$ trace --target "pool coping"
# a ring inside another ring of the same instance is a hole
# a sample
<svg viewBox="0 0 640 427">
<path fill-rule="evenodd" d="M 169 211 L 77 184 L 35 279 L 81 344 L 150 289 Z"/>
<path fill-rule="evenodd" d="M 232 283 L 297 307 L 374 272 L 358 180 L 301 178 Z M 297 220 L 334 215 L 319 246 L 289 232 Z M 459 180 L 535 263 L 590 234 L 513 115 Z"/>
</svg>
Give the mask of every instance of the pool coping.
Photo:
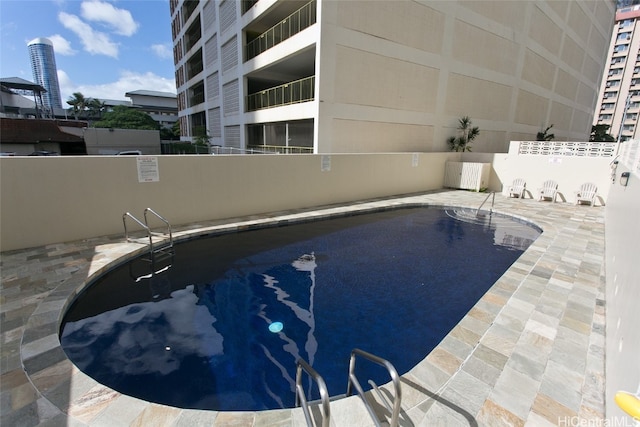
<svg viewBox="0 0 640 427">
<path fill-rule="evenodd" d="M 596 378 L 604 378 L 604 355 L 599 362 L 598 355 L 603 344 L 599 335 L 589 341 L 585 361 L 590 367 L 583 377 L 594 383 L 581 382 L 579 391 L 589 399 L 580 399 L 579 407 L 561 399 L 562 391 L 546 390 L 546 387 L 563 388 L 560 384 L 546 382 L 538 362 L 535 366 L 515 349 L 522 338 L 526 349 L 540 347 L 549 351 L 544 368 L 552 361 L 554 370 L 569 378 L 574 389 L 577 376 L 553 356 L 552 349 L 557 333 L 552 331 L 552 317 L 545 306 L 539 307 L 516 295 L 523 289 L 532 292 L 527 279 L 540 286 L 554 278 L 545 264 L 542 273 L 531 275 L 554 245 L 561 229 L 578 221 L 580 214 L 596 214 L 594 224 L 599 224 L 604 210 L 584 211 L 590 207 L 574 207 L 567 204 L 552 205 L 533 201 L 504 199 L 499 203 L 512 205 L 494 212 L 517 218 L 542 228 L 543 233 L 517 260 L 427 357 L 402 377 L 403 399 L 401 423 L 430 423 L 434 420 L 467 424 L 475 422 L 492 424 L 491 420 L 509 420 L 516 424 L 546 422 L 553 426 L 553 416 L 601 418 L 604 412 L 603 387 Z M 58 334 L 62 316 L 77 294 L 96 277 L 145 251 L 145 246 L 137 243 L 96 244 L 96 256 L 50 293 L 37 307 L 26 323 L 20 346 L 20 358 L 29 380 L 51 412 L 60 411 L 58 417 L 84 425 L 134 425 L 160 419 L 162 425 L 203 424 L 226 425 L 232 422 L 241 425 L 306 425 L 301 408 L 253 412 L 229 412 L 186 410 L 151 403 L 123 395 L 100 384 L 75 368 L 61 349 Z M 415 206 L 475 208 L 485 195 L 465 192 L 438 192 L 374 200 L 302 211 L 179 227 L 173 236 L 176 242 L 212 234 L 228 233 L 297 223 L 367 212 Z M 356 396 L 332 401 L 332 425 L 367 425 L 368 415 Z M 603 313 L 598 312 L 599 302 L 603 300 L 602 258 L 596 280 L 584 280 L 594 298 L 592 315 L 589 332 L 604 323 Z M 526 385 L 528 404 L 522 402 L 525 396 L 516 396 L 516 403 L 503 390 L 495 391 L 502 383 L 509 388 L 519 381 Z M 572 283 L 559 274 L 551 286 L 551 294 L 559 294 Z M 554 401 L 553 411 L 541 410 L 540 406 Z M 509 212 L 523 207 L 532 208 L 523 214 Z M 569 334 L 568 341 L 581 341 L 583 337 Z M 519 314 L 530 314 L 526 322 L 516 319 Z M 584 330 L 585 321 L 573 329 Z M 518 360 L 510 365 L 514 354 L 518 354 Z M 572 266 L 581 260 L 570 258 Z M 579 266 L 574 275 L 579 277 Z"/>
</svg>

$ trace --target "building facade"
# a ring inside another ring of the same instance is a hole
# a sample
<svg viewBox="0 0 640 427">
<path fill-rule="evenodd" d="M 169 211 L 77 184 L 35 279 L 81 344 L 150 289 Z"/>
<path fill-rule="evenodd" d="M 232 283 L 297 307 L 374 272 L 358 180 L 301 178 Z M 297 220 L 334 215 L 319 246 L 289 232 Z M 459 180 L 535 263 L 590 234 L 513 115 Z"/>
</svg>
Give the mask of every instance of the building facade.
<svg viewBox="0 0 640 427">
<path fill-rule="evenodd" d="M 57 108 L 62 108 L 62 105 L 53 44 L 48 38 L 37 38 L 28 43 L 28 48 L 34 81 L 46 89 L 46 91 L 43 95 L 43 99 L 44 105 L 50 109 Z"/>
<path fill-rule="evenodd" d="M 137 90 L 124 93 L 131 101 L 131 106 L 147 113 L 157 122 L 163 127 L 167 128 L 171 128 L 178 119 L 177 99 L 176 94 L 165 92 L 146 90 Z"/>
<path fill-rule="evenodd" d="M 533 0 L 515 2 L 493 1 L 415 1 L 393 0 L 368 1 L 286 0 L 170 0 L 179 115 L 184 140 L 206 132 L 212 137 L 212 144 L 243 149 L 254 148 L 284 152 L 358 152 L 447 151 L 446 138 L 455 136 L 459 118 L 467 115 L 481 131 L 473 146 L 474 151 L 507 152 L 509 140 L 535 139 L 537 133 L 552 124 L 556 139 L 588 141 L 615 14 L 615 1 Z"/>
<path fill-rule="evenodd" d="M 638 115 L 640 111 L 640 5 L 636 5 L 618 9 L 616 16 L 607 58 L 608 60 L 600 89 L 600 94 L 594 117 L 594 125 L 609 125 L 608 133 L 621 141 L 640 138 L 640 130 L 638 126 Z"/>
</svg>

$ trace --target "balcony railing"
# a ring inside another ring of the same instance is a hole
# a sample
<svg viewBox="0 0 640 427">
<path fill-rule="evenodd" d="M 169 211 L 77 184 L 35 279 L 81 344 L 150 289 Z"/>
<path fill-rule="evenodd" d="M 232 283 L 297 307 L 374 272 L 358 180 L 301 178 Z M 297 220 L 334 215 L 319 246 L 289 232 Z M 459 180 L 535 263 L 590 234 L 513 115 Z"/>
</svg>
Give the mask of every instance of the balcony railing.
<svg viewBox="0 0 640 427">
<path fill-rule="evenodd" d="M 315 75 L 261 91 L 247 96 L 247 111 L 254 111 L 269 108 L 310 101 L 314 99 L 314 95 Z"/>
<path fill-rule="evenodd" d="M 246 48 L 246 60 L 249 60 L 296 34 L 308 27 L 316 23 L 316 0 L 313 0 L 308 3 L 253 40 L 247 43 Z"/>
<path fill-rule="evenodd" d="M 279 154 L 313 154 L 314 147 L 299 146 L 295 146 L 265 145 L 251 145 L 250 148 L 264 153 Z"/>
</svg>

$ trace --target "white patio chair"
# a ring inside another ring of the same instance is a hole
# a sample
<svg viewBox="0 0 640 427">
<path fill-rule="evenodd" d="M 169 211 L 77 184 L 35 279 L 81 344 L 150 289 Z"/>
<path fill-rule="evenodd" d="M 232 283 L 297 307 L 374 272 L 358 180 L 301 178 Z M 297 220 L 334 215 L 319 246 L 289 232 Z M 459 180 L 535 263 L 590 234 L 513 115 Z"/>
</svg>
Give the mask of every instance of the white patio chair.
<svg viewBox="0 0 640 427">
<path fill-rule="evenodd" d="M 557 190 L 558 186 L 557 182 L 553 180 L 548 180 L 543 183 L 543 187 L 538 189 L 539 193 L 539 201 L 543 201 L 545 199 L 551 199 L 552 202 L 555 202 L 557 194 Z"/>
<path fill-rule="evenodd" d="M 597 186 L 592 183 L 585 183 L 581 185 L 579 190 L 575 192 L 575 204 L 578 205 L 582 202 L 588 202 L 591 206 L 595 206 L 595 200 L 597 192 Z"/>
<path fill-rule="evenodd" d="M 526 187 L 526 182 L 524 179 L 518 178 L 516 180 L 515 178 L 512 184 L 509 188 L 509 197 L 515 196 L 516 197 L 520 198 L 524 198 L 524 195 Z"/>
</svg>

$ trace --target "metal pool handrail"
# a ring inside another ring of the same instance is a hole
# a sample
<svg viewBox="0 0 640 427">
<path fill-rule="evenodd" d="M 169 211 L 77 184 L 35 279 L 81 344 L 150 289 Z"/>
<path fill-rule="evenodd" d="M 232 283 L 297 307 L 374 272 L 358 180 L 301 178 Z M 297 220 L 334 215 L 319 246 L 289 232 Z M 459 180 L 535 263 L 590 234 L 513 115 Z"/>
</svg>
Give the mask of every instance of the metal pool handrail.
<svg viewBox="0 0 640 427">
<path fill-rule="evenodd" d="M 128 212 L 125 212 L 122 217 L 123 221 L 124 228 L 125 234 L 125 238 L 128 243 L 129 239 L 126 220 L 127 217 L 130 218 L 139 225 L 147 231 L 147 233 L 151 250 L 152 250 L 153 246 L 151 231 L 147 225 L 143 223 L 134 216 Z"/>
<path fill-rule="evenodd" d="M 492 200 L 490 211 L 491 214 L 494 206 L 495 200 L 495 191 L 493 191 L 489 193 L 480 206 L 477 208 L 476 213 L 476 217 L 477 217 L 482 207 L 486 202 L 491 195 L 493 197 Z"/>
<path fill-rule="evenodd" d="M 146 230 L 149 241 L 149 254 L 152 259 L 156 252 L 165 252 L 166 249 L 170 249 L 169 254 L 173 249 L 173 242 L 171 226 L 167 220 L 150 208 L 146 208 L 144 211 L 144 223 L 129 212 L 125 212 L 122 217 L 125 235 L 125 240 L 129 243 L 129 239 L 126 219 L 130 218 L 145 230 Z M 160 246 L 159 249 L 154 249 L 153 240 L 153 235 L 164 235 L 157 233 L 153 233 L 148 225 L 147 212 L 151 212 L 153 214 L 166 224 L 167 228 L 167 233 L 169 236 L 169 243 Z"/>
<path fill-rule="evenodd" d="M 346 395 L 349 396 L 352 394 L 352 387 L 355 387 L 360 397 L 373 420 L 377 426 L 381 425 L 380 421 L 374 411 L 370 404 L 365 397 L 364 392 L 355 374 L 355 366 L 356 356 L 360 356 L 387 369 L 390 375 L 394 387 L 395 395 L 393 401 L 393 409 L 384 395 L 380 391 L 377 386 L 373 381 L 369 380 L 369 383 L 378 394 L 384 404 L 392 414 L 389 427 L 398 427 L 399 414 L 401 406 L 401 389 L 399 376 L 395 368 L 389 361 L 367 352 L 359 349 L 353 349 L 351 353 L 349 368 L 349 380 Z"/>
<path fill-rule="evenodd" d="M 295 403 L 296 407 L 301 406 L 308 426 L 314 426 L 311 416 L 308 403 L 306 399 L 304 390 L 302 386 L 302 372 L 303 370 L 317 383 L 321 398 L 322 406 L 322 427 L 330 427 L 330 407 L 329 394 L 323 378 L 307 363 L 300 358 L 297 362 L 296 373 L 296 396 Z"/>
<path fill-rule="evenodd" d="M 170 224 L 166 219 L 152 209 L 150 208 L 145 208 L 144 212 L 144 216 L 145 222 L 148 228 L 147 212 L 150 212 L 163 222 L 164 222 L 167 227 L 167 231 L 169 236 L 169 247 L 173 247 L 173 243 L 172 232 Z"/>
</svg>

